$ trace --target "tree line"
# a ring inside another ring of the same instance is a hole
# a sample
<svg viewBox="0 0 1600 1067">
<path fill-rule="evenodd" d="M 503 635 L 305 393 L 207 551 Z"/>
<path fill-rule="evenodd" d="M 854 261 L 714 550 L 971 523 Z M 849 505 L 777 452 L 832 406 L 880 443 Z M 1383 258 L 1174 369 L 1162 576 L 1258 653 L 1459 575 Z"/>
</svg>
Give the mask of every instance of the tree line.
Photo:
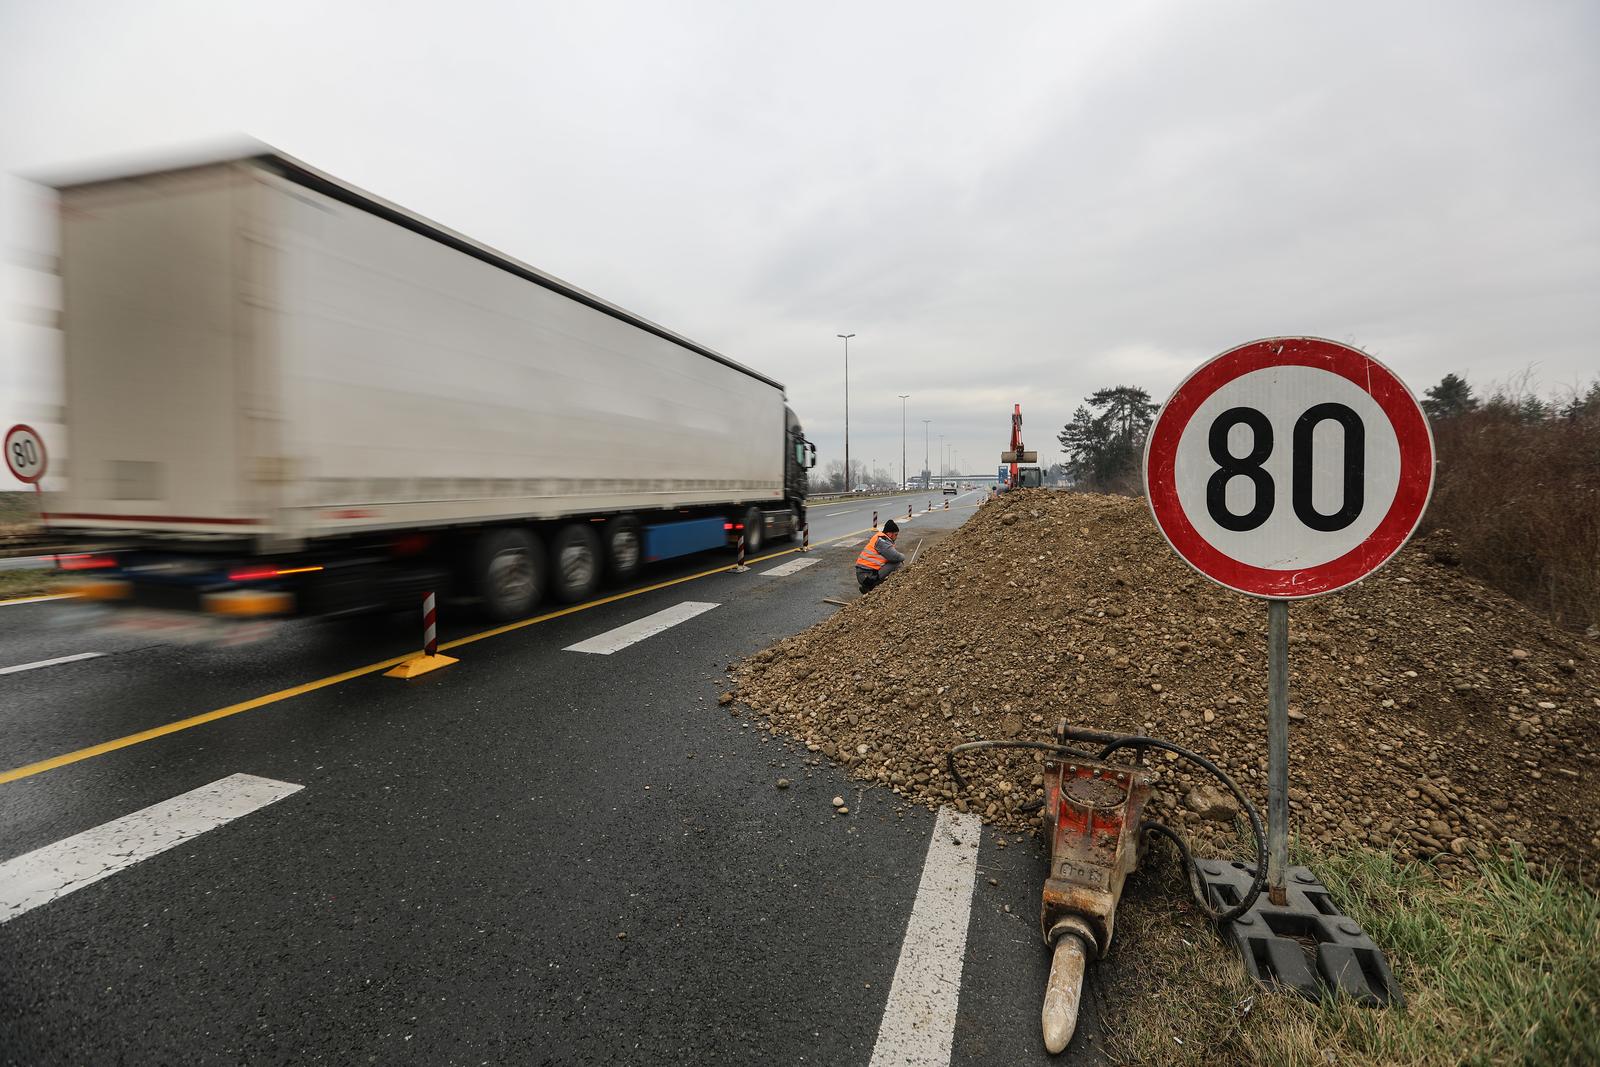
<svg viewBox="0 0 1600 1067">
<path fill-rule="evenodd" d="M 1600 634 L 1600 380 L 1556 397 L 1540 396 L 1527 379 L 1496 387 L 1480 398 L 1464 375 L 1450 373 L 1424 392 L 1422 400 L 1435 440 L 1437 462 L 1435 488 L 1423 529 L 1454 547 L 1439 550 L 1479 577 L 1495 585 L 1564 625 Z M 1141 494 L 1143 449 L 1158 408 L 1146 390 L 1128 384 L 1100 389 L 1086 397 L 1057 436 L 1066 460 L 1054 467 L 1073 488 L 1086 491 Z"/>
<path fill-rule="evenodd" d="M 1051 468 L 1072 486 L 1088 492 L 1142 493 L 1142 458 L 1146 439 L 1159 406 L 1145 389 L 1128 384 L 1099 389 L 1084 399 L 1057 436 L 1066 461 Z M 1572 421 L 1600 416 L 1600 380 L 1584 390 L 1574 390 L 1562 398 L 1544 398 L 1524 385 L 1499 387 L 1486 399 L 1480 401 L 1467 379 L 1452 372 L 1424 392 L 1422 406 L 1434 424 L 1471 414 L 1530 426 L 1554 420 Z"/>
</svg>

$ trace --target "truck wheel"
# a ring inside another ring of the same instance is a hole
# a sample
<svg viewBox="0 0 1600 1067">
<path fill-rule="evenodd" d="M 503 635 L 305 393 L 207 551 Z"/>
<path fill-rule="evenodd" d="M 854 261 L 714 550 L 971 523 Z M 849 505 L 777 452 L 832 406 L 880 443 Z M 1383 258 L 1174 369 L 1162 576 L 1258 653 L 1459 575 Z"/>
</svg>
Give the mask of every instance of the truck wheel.
<svg viewBox="0 0 1600 1067">
<path fill-rule="evenodd" d="M 790 527 L 788 539 L 797 543 L 801 541 L 803 522 L 800 509 L 798 505 L 791 504 L 789 509 Z"/>
<path fill-rule="evenodd" d="M 604 528 L 605 555 L 608 569 L 613 580 L 621 582 L 632 579 L 638 572 L 642 563 L 643 553 L 641 528 L 638 519 L 631 516 L 624 516 L 609 521 Z"/>
<path fill-rule="evenodd" d="M 512 528 L 486 530 L 478 540 L 475 561 L 476 586 L 485 614 L 497 621 L 508 621 L 528 616 L 537 605 L 544 591 L 544 559 L 540 539 L 530 531 Z"/>
<path fill-rule="evenodd" d="M 589 523 L 573 523 L 565 526 L 556 534 L 552 544 L 551 556 L 553 589 L 559 599 L 570 603 L 591 595 L 598 586 L 602 568 L 599 540 Z"/>
<path fill-rule="evenodd" d="M 746 539 L 746 550 L 747 554 L 753 555 L 761 550 L 764 544 L 764 537 L 763 514 L 759 508 L 752 507 L 747 510 L 744 519 L 744 535 Z"/>
</svg>

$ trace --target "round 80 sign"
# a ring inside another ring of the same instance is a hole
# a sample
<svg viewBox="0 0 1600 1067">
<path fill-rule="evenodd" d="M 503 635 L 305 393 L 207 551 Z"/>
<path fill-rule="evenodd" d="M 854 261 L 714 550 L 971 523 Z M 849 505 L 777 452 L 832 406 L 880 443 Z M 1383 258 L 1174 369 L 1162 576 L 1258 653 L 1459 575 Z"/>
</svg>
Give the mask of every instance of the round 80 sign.
<svg viewBox="0 0 1600 1067">
<path fill-rule="evenodd" d="M 1334 591 L 1362 579 L 1391 558 L 1414 532 L 1432 492 L 1434 445 L 1425 416 L 1406 386 L 1387 368 L 1358 349 L 1319 338 L 1269 338 L 1231 349 L 1206 362 L 1181 383 L 1159 412 L 1147 441 L 1144 468 L 1147 496 L 1157 526 L 1180 556 L 1204 575 L 1235 591 L 1273 599 L 1303 598 Z"/>
<path fill-rule="evenodd" d="M 25 424 L 17 424 L 7 431 L 3 440 L 3 449 L 7 465 L 15 477 L 25 483 L 37 485 L 45 473 L 47 462 L 43 441 L 33 429 Z"/>
</svg>

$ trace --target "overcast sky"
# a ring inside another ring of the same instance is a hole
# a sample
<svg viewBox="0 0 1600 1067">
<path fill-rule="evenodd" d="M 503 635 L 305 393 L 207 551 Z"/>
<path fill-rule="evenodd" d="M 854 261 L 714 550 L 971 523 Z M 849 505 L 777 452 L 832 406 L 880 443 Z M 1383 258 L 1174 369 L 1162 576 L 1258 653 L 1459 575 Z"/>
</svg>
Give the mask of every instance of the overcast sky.
<svg viewBox="0 0 1600 1067">
<path fill-rule="evenodd" d="M 1362 345 L 1420 391 L 1452 370 L 1483 384 L 1533 370 L 1547 392 L 1600 375 L 1600 6 L 1592 3 L 751 3 L 349 3 L 0 1 L 0 236 L 10 305 L 0 359 L 0 421 L 50 422 L 58 402 L 50 334 L 35 324 L 50 292 L 30 266 L 50 244 L 36 194 L 9 174 L 246 133 L 623 305 L 780 379 L 825 461 L 842 454 L 844 374 L 840 332 L 851 332 L 850 425 L 853 455 L 899 472 L 901 393 L 909 393 L 910 469 L 920 467 L 924 418 L 972 472 L 995 469 L 1015 402 L 1022 402 L 1028 443 L 1057 459 L 1054 435 L 1083 395 L 1106 384 L 1141 384 L 1160 399 L 1204 357 L 1260 336 L 1306 332 Z"/>
</svg>

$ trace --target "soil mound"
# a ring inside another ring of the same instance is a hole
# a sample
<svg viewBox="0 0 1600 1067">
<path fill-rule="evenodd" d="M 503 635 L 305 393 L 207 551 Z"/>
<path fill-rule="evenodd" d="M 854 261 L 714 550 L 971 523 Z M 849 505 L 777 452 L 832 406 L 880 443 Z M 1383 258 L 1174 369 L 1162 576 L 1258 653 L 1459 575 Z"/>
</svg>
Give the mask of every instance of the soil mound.
<svg viewBox="0 0 1600 1067">
<path fill-rule="evenodd" d="M 1018 810 L 1042 795 L 1039 753 L 978 753 L 962 762 L 970 789 L 959 795 L 945 770 L 943 754 L 950 745 L 985 738 L 1049 739 L 1056 722 L 1164 737 L 1213 757 L 1265 808 L 1266 736 L 1265 606 L 1200 578 L 1166 546 L 1141 500 L 1031 489 L 988 502 L 968 522 L 884 586 L 811 629 L 758 654 L 739 668 L 740 699 L 782 731 L 912 800 L 973 810 L 1006 829 L 1033 829 L 1036 817 Z M 1291 830 L 1310 843 L 1338 848 L 1365 845 L 1449 865 L 1517 843 L 1539 864 L 1582 869 L 1588 881 L 1600 852 L 1600 792 L 1594 784 L 1600 704 L 1600 662 L 1594 642 L 1564 632 L 1461 572 L 1447 532 L 1409 544 L 1385 569 L 1353 589 L 1291 606 Z M 1157 815 L 1203 837 L 1223 833 L 1229 817 L 1183 767 L 1159 759 Z"/>
</svg>

